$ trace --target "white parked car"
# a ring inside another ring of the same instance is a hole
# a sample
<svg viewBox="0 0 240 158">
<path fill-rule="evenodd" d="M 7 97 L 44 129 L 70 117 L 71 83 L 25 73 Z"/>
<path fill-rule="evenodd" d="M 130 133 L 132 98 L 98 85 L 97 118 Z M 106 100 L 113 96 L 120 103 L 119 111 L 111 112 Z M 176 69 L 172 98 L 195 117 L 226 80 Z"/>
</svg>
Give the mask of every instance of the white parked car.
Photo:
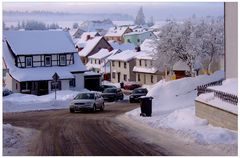
<svg viewBox="0 0 240 158">
<path fill-rule="evenodd" d="M 76 111 L 80 111 L 86 109 L 92 110 L 94 112 L 98 109 L 102 111 L 104 110 L 104 100 L 100 93 L 96 92 L 86 92 L 78 94 L 70 104 L 70 112 L 72 113 Z"/>
</svg>

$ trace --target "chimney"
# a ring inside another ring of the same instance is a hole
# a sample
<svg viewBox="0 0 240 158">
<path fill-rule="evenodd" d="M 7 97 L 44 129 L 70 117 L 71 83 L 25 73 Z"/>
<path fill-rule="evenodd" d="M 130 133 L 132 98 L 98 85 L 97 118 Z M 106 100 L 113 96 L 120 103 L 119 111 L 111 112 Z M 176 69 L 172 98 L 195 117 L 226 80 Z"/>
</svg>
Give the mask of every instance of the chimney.
<svg viewBox="0 0 240 158">
<path fill-rule="evenodd" d="M 88 35 L 86 37 L 86 41 L 88 41 L 91 37 L 92 36 Z"/>
<path fill-rule="evenodd" d="M 140 52 L 141 50 L 140 46 L 136 46 L 138 47 L 135 47 L 136 52 Z"/>
</svg>

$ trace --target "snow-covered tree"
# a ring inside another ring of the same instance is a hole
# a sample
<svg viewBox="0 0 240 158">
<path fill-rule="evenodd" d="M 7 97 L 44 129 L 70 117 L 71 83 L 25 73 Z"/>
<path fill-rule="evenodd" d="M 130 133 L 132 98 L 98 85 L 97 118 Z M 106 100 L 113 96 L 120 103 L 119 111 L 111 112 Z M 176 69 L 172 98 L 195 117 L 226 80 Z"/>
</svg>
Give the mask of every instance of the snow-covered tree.
<svg viewBox="0 0 240 158">
<path fill-rule="evenodd" d="M 211 72 L 211 68 L 213 63 L 217 63 L 220 62 L 221 57 L 223 57 L 224 53 L 224 22 L 223 18 L 218 18 L 217 20 L 213 19 L 209 22 L 201 21 L 203 22 L 197 26 L 196 31 L 198 42 L 199 51 L 201 56 L 201 60 L 202 64 L 207 71 L 208 69 L 208 73 Z"/>
<path fill-rule="evenodd" d="M 57 23 L 53 23 L 49 25 L 49 29 L 59 29 L 59 25 Z"/>
<path fill-rule="evenodd" d="M 162 27 L 161 32 L 158 39 L 153 44 L 155 48 L 154 51 L 155 62 L 155 66 L 161 70 L 167 65 L 171 69 L 174 64 L 179 60 L 187 63 L 190 69 L 190 73 L 193 74 L 193 71 L 196 67 L 196 63 L 203 65 L 205 64 L 209 70 L 213 61 L 219 58 L 223 54 L 224 46 L 224 39 L 223 20 L 220 19 L 216 20 L 212 20 L 210 24 L 203 21 L 200 23 L 194 23 L 190 20 L 184 21 L 184 23 L 177 23 L 173 20 L 168 21 L 166 25 Z"/>
<path fill-rule="evenodd" d="M 145 23 L 145 18 L 142 7 L 139 8 L 141 9 L 139 9 L 135 20 L 135 24 L 138 25 L 144 25 Z"/>
<path fill-rule="evenodd" d="M 79 27 L 78 23 L 74 23 L 73 25 L 73 29 L 77 29 Z"/>
<path fill-rule="evenodd" d="M 46 30 L 47 28 L 45 23 L 36 21 L 34 20 L 29 20 L 31 21 L 27 21 L 25 25 L 25 30 Z"/>
</svg>

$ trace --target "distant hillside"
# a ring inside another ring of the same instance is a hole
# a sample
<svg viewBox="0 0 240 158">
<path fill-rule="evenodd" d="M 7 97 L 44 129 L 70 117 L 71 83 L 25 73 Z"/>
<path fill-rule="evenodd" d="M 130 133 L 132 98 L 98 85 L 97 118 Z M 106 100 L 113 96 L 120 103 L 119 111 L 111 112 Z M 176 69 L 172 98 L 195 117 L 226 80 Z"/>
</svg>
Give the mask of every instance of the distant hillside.
<svg viewBox="0 0 240 158">
<path fill-rule="evenodd" d="M 80 20 L 84 21 L 85 20 L 97 20 L 110 19 L 114 21 L 118 21 L 133 20 L 133 17 L 127 14 L 113 13 L 73 13 L 59 12 L 39 11 L 24 12 L 18 11 L 3 11 L 3 19 L 8 21 L 8 20 L 12 21 L 19 20 L 37 19 L 38 20 L 53 20 L 51 19 L 58 20 L 64 20 L 69 21 L 76 20 L 80 21 Z"/>
</svg>

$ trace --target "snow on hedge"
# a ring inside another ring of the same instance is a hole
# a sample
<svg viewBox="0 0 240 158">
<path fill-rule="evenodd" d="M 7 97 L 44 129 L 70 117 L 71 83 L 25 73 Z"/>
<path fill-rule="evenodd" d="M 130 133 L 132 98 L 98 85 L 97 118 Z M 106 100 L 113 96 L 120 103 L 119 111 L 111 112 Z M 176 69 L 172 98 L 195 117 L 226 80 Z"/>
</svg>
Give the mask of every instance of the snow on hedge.
<svg viewBox="0 0 240 158">
<path fill-rule="evenodd" d="M 166 82 L 162 80 L 160 81 L 152 87 L 147 95 L 154 97 L 152 104 L 152 117 L 140 117 L 140 108 L 138 108 L 126 113 L 127 116 L 137 121 L 139 121 L 150 126 L 150 127 L 168 131 L 172 131 L 177 134 L 179 134 L 182 138 L 190 140 L 200 144 L 227 144 L 226 147 L 231 144 L 236 148 L 237 142 L 237 132 L 222 128 L 209 125 L 207 120 L 201 119 L 195 116 L 195 103 L 194 101 L 197 95 L 197 91 L 196 90 L 197 86 L 204 84 L 222 79 L 224 75 L 223 71 L 219 71 L 209 76 L 207 75 L 201 75 L 201 76 L 185 78 Z"/>
<path fill-rule="evenodd" d="M 3 97 L 3 112 L 20 112 L 27 111 L 42 110 L 57 109 L 68 108 L 70 101 L 80 92 L 78 91 L 65 90 L 63 91 L 57 91 L 57 100 L 55 100 L 55 96 L 54 92 L 47 95 L 38 96 L 34 95 L 27 94 L 15 93 L 5 97 Z M 88 90 L 84 90 L 82 91 L 86 91 Z"/>
</svg>

